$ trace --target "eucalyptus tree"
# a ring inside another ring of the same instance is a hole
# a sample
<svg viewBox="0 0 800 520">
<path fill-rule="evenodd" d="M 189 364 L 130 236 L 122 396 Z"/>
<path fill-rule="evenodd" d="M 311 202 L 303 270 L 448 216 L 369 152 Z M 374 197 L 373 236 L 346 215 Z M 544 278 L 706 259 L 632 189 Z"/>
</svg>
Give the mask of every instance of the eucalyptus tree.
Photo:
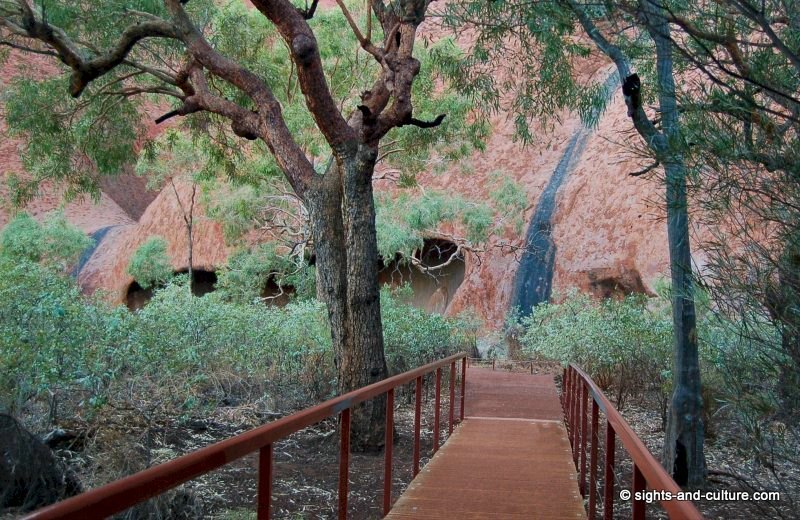
<svg viewBox="0 0 800 520">
<path fill-rule="evenodd" d="M 741 334 L 751 341 L 752 374 L 731 373 L 729 383 L 740 388 L 742 400 L 755 402 L 754 389 L 772 396 L 784 421 L 797 418 L 800 402 L 800 182 L 800 16 L 800 5 L 791 1 L 724 0 L 713 4 L 695 3 L 668 5 L 667 19 L 677 29 L 673 41 L 682 62 L 696 73 L 679 91 L 679 102 L 684 122 L 684 144 L 697 188 L 694 199 L 712 236 L 703 246 L 709 258 L 703 275 L 720 313 L 736 322 Z M 777 386 L 769 383 L 777 372 Z"/>
<path fill-rule="evenodd" d="M 238 164 L 249 162 L 248 172 L 268 177 L 279 173 L 308 210 L 316 260 L 318 296 L 327 304 L 341 393 L 386 377 L 377 274 L 378 260 L 372 178 L 385 136 L 415 135 L 417 140 L 436 144 L 437 137 L 419 135 L 450 124 L 456 134 L 470 126 L 414 108 L 436 98 L 433 80 L 425 81 L 429 100 L 413 96 L 422 65 L 417 57 L 417 34 L 428 7 L 428 0 L 374 0 L 356 10 L 339 1 L 336 13 L 317 9 L 318 1 L 297 6 L 289 0 L 258 0 L 223 3 L 212 0 L 62 1 L 1 0 L 0 5 L 0 44 L 29 56 L 49 58 L 59 67 L 40 80 L 29 77 L 16 81 L 6 100 L 6 118 L 10 132 L 26 138 L 23 160 L 28 174 L 12 177 L 18 202 L 32 197 L 39 182 L 51 178 L 67 188 L 67 194 L 98 193 L 98 175 L 112 174 L 135 155 L 143 116 L 160 108 L 159 124 L 183 122 L 209 157 L 206 173 L 236 176 Z M 361 405 L 352 418 L 354 449 L 369 449 L 383 445 L 384 403 L 374 402 Z"/>
<path fill-rule="evenodd" d="M 671 279 L 674 346 L 673 390 L 664 445 L 663 462 L 679 483 L 697 487 L 705 481 L 704 431 L 687 199 L 687 169 L 675 80 L 675 50 L 667 6 L 655 0 L 643 0 L 623 3 L 568 0 L 524 2 L 513 1 L 471 2 L 450 5 L 444 14 L 445 20 L 455 29 L 468 27 L 476 32 L 471 50 L 462 63 L 444 60 L 452 75 L 467 92 L 479 93 L 496 108 L 505 102 L 517 115 L 518 132 L 526 139 L 534 139 L 528 126 L 532 117 L 552 122 L 554 113 L 563 108 L 577 109 L 587 122 L 594 124 L 607 99 L 602 82 L 585 85 L 576 80 L 578 59 L 599 53 L 613 64 L 622 84 L 630 120 L 655 163 L 634 175 L 639 175 L 663 165 Z M 515 72 L 502 75 L 504 81 L 497 81 L 490 68 L 500 56 L 507 56 Z M 657 102 L 656 115 L 646 110 L 648 101 Z"/>
</svg>

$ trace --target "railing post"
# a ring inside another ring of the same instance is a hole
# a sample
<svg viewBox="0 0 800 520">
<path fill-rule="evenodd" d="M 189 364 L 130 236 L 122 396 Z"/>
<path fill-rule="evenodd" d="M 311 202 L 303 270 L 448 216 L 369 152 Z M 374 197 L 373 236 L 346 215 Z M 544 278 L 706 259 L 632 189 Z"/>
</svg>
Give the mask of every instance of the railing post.
<svg viewBox="0 0 800 520">
<path fill-rule="evenodd" d="M 465 409 L 465 395 L 466 373 L 466 357 L 462 359 L 461 376 L 460 415 L 460 421 L 464 421 Z"/>
<path fill-rule="evenodd" d="M 634 463 L 633 468 L 633 476 L 632 495 L 631 500 L 633 501 L 632 506 L 632 516 L 633 520 L 645 520 L 646 504 L 645 500 L 638 500 L 635 498 L 637 493 L 643 492 L 646 488 L 646 481 L 638 466 Z"/>
<path fill-rule="evenodd" d="M 454 404 L 455 398 L 455 372 L 456 368 L 455 361 L 452 361 L 450 367 L 450 394 L 449 417 L 449 421 L 448 436 L 452 435 L 454 424 Z"/>
<path fill-rule="evenodd" d="M 338 516 L 339 520 L 347 520 L 348 498 L 348 487 L 350 448 L 350 434 L 351 412 L 350 408 L 346 408 L 341 412 L 340 431 L 340 449 L 339 472 L 339 484 L 338 491 L 339 495 L 338 512 Z"/>
<path fill-rule="evenodd" d="M 494 372 L 495 368 L 495 359 L 492 359 L 492 369 Z"/>
<path fill-rule="evenodd" d="M 394 419 L 393 415 L 394 409 L 394 388 L 387 390 L 386 407 L 385 447 L 384 474 L 383 509 L 384 516 L 388 514 L 391 508 L 392 502 L 392 487 L 393 441 Z"/>
<path fill-rule="evenodd" d="M 577 434 L 574 421 L 574 408 L 576 400 L 576 392 L 578 377 L 579 377 L 573 367 L 570 383 L 570 399 L 568 415 L 569 416 L 570 432 L 570 438 L 573 450 L 574 451 L 576 447 L 577 438 Z"/>
<path fill-rule="evenodd" d="M 568 428 L 568 437 L 571 448 L 573 445 L 573 429 L 571 424 L 569 424 L 570 418 L 571 387 L 572 381 L 572 367 L 568 365 L 566 371 L 566 375 L 563 392 L 564 394 L 564 413 Z"/>
<path fill-rule="evenodd" d="M 415 408 L 414 431 L 413 460 L 413 475 L 415 478 L 419 471 L 420 449 L 421 406 L 421 401 L 423 386 L 422 376 L 416 378 L 415 387 Z"/>
<path fill-rule="evenodd" d="M 588 407 L 588 386 L 584 383 L 582 393 L 580 397 L 581 413 L 581 439 L 580 456 L 581 460 L 580 467 L 580 489 L 582 496 L 586 497 L 586 483 L 588 428 L 587 423 Z"/>
<path fill-rule="evenodd" d="M 573 449 L 573 458 L 576 470 L 579 470 L 579 456 L 582 439 L 581 437 L 579 420 L 581 387 L 583 382 L 581 377 L 576 378 L 576 385 L 573 400 L 574 400 L 571 424 L 575 431 L 575 435 Z"/>
<path fill-rule="evenodd" d="M 441 368 L 436 368 L 435 393 L 435 406 L 434 421 L 433 444 L 433 453 L 435 454 L 439 447 L 440 424 L 441 392 L 441 376 L 442 372 Z"/>
<path fill-rule="evenodd" d="M 614 481 L 615 447 L 615 431 L 607 419 L 606 428 L 605 451 L 604 482 L 604 520 L 613 520 Z"/>
<path fill-rule="evenodd" d="M 261 448 L 259 454 L 259 471 L 257 497 L 257 516 L 258 520 L 269 520 L 271 512 L 272 479 L 273 475 L 273 444 L 269 444 Z"/>
<path fill-rule="evenodd" d="M 594 520 L 596 513 L 597 473 L 597 462 L 599 438 L 599 434 L 598 430 L 599 424 L 599 407 L 596 401 L 592 397 L 592 412 L 591 427 L 592 437 L 590 461 L 589 491 L 588 512 L 588 520 Z"/>
</svg>

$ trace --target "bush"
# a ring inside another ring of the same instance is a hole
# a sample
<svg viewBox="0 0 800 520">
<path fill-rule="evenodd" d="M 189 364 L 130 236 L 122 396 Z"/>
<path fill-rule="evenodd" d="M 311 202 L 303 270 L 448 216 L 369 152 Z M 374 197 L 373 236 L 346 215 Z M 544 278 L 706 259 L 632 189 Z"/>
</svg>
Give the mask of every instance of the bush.
<svg viewBox="0 0 800 520">
<path fill-rule="evenodd" d="M 127 271 L 143 289 L 164 285 L 173 275 L 173 268 L 168 253 L 168 243 L 163 237 L 155 236 L 149 238 L 135 251 L 128 264 Z"/>
<path fill-rule="evenodd" d="M 82 252 L 92 245 L 93 241 L 79 229 L 69 224 L 61 212 L 54 212 L 45 217 L 44 224 L 40 224 L 25 212 L 19 214 L 4 227 L 0 239 L 0 255 L 12 260 L 46 264 L 61 270 L 65 270 L 76 262 Z"/>
<path fill-rule="evenodd" d="M 640 296 L 631 296 L 619 301 L 609 300 L 597 301 L 586 295 L 573 292 L 560 303 L 538 305 L 530 316 L 522 319 L 523 331 L 520 340 L 526 353 L 559 361 L 563 364 L 574 363 L 583 368 L 603 389 L 613 389 L 617 405 L 621 407 L 631 393 L 654 389 L 663 395 L 668 395 L 670 381 L 672 338 L 672 323 L 659 309 L 649 309 L 647 298 Z"/>
<path fill-rule="evenodd" d="M 18 414 L 30 402 L 45 398 L 50 407 L 50 419 L 56 419 L 59 403 L 68 401 L 75 406 L 99 406 L 106 402 L 123 400 L 136 406 L 157 402 L 165 409 L 189 410 L 201 406 L 214 406 L 220 402 L 279 398 L 287 408 L 332 396 L 337 383 L 325 305 L 314 299 L 296 300 L 281 308 L 252 302 L 238 303 L 227 301 L 224 294 L 214 292 L 198 298 L 186 290 L 187 276 L 178 276 L 156 291 L 149 305 L 132 314 L 124 307 L 111 307 L 91 297 L 82 296 L 74 281 L 50 266 L 0 257 L 0 297 L 7 302 L 0 316 L 0 408 Z M 474 339 L 475 325 L 465 319 L 452 319 L 427 314 L 385 291 L 382 296 L 387 358 L 392 371 L 399 372 L 456 352 Z"/>
<path fill-rule="evenodd" d="M 74 282 L 61 273 L 35 263 L 0 257 L 0 297 L 5 302 L 0 318 L 0 406 L 13 414 L 32 398 L 44 395 L 49 398 L 51 419 L 55 419 L 60 398 L 66 394 L 83 396 L 92 405 L 116 374 L 115 366 L 126 356 L 119 349 L 125 346 L 127 311 L 123 309 L 113 309 L 92 300 L 84 300 Z"/>
</svg>

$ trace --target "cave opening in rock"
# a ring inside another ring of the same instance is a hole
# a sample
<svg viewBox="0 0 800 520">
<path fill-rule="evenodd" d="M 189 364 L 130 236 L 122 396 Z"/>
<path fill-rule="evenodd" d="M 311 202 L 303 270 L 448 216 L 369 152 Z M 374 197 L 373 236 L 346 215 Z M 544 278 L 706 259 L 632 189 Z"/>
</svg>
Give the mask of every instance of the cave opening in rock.
<svg viewBox="0 0 800 520">
<path fill-rule="evenodd" d="M 216 272 L 212 271 L 193 269 L 191 288 L 194 295 L 200 297 L 214 291 L 217 280 Z M 130 310 L 137 310 L 143 308 L 153 297 L 153 288 L 144 289 L 138 282 L 133 281 L 128 288 L 125 301 L 127 306 Z M 188 270 L 181 270 L 174 273 L 174 275 L 186 274 Z"/>
<path fill-rule="evenodd" d="M 444 314 L 465 276 L 465 264 L 464 259 L 456 244 L 447 240 L 430 238 L 424 240 L 422 251 L 415 252 L 415 257 L 418 261 L 418 267 L 397 256 L 379 271 L 379 282 L 390 287 L 399 287 L 406 283 L 410 285 L 413 295 L 410 303 L 429 312 Z"/>
</svg>

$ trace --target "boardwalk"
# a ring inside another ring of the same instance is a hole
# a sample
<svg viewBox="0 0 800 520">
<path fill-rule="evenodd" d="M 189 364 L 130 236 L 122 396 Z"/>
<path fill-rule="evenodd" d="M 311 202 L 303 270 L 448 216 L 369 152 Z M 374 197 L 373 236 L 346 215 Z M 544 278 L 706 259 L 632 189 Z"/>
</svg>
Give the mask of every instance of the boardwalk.
<svg viewBox="0 0 800 520">
<path fill-rule="evenodd" d="M 397 501 L 387 518 L 456 519 L 574 519 L 585 518 L 583 502 L 578 489 L 577 478 L 557 393 L 552 377 L 494 371 L 490 369 L 470 368 L 467 372 L 467 391 L 465 420 L 414 480 L 406 491 Z"/>
</svg>

